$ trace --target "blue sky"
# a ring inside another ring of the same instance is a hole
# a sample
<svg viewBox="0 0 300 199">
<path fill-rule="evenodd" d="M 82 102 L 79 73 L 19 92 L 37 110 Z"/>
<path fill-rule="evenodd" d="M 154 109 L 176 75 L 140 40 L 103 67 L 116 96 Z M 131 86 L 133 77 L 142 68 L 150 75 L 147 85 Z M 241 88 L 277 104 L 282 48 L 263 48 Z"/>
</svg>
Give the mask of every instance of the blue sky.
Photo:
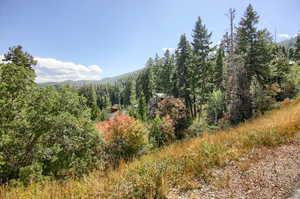
<svg viewBox="0 0 300 199">
<path fill-rule="evenodd" d="M 176 48 L 181 33 L 185 33 L 190 37 L 196 19 L 199 15 L 207 27 L 213 33 L 212 40 L 217 43 L 228 29 L 228 19 L 225 15 L 230 7 L 236 8 L 237 12 L 236 24 L 247 5 L 251 2 L 260 16 L 260 27 L 267 28 L 274 33 L 277 29 L 278 40 L 282 40 L 296 34 L 300 29 L 300 0 L 0 0 L 0 54 L 7 52 L 8 47 L 21 44 L 27 52 L 38 58 L 39 64 L 37 68 L 38 81 L 61 81 L 67 79 L 95 79 L 122 74 L 142 68 L 148 58 L 156 53 L 162 54 L 164 48 Z"/>
</svg>

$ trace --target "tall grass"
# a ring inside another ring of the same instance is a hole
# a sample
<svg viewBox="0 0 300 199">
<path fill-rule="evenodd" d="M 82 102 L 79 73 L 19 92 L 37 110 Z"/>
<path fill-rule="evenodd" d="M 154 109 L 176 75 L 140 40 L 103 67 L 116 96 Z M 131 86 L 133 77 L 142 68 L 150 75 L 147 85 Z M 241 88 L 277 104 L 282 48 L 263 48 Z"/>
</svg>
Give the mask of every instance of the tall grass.
<svg viewBox="0 0 300 199">
<path fill-rule="evenodd" d="M 235 128 L 232 128 L 212 134 L 205 134 L 201 137 L 183 141 L 164 148 L 159 151 L 149 155 L 144 156 L 128 164 L 121 165 L 119 169 L 104 173 L 96 171 L 80 180 L 70 180 L 66 182 L 58 182 L 54 181 L 41 184 L 33 184 L 28 187 L 15 187 L 17 188 L 4 187 L 0 188 L 0 198 L 9 199 L 32 199 L 39 198 L 43 199 L 100 198 L 118 198 L 122 199 L 153 198 L 164 198 L 170 187 L 175 186 L 185 189 L 193 188 L 198 184 L 193 182 L 196 178 L 208 182 L 210 181 L 210 169 L 223 167 L 230 161 L 235 161 L 256 147 L 274 147 L 284 144 L 289 143 L 300 130 L 300 99 L 278 110 L 275 110 L 256 120 L 250 121 Z"/>
</svg>

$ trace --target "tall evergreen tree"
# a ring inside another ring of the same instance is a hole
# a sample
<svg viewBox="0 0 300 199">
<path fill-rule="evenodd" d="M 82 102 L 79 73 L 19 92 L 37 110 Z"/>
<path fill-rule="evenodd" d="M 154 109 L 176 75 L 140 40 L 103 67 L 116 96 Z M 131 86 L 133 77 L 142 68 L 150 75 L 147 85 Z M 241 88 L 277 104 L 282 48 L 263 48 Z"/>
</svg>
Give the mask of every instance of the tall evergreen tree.
<svg viewBox="0 0 300 199">
<path fill-rule="evenodd" d="M 269 56 L 265 56 L 268 51 L 266 43 L 266 31 L 258 31 L 256 27 L 259 17 L 250 4 L 247 8 L 245 13 L 241 20 L 237 29 L 236 43 L 237 43 L 235 50 L 237 54 L 241 56 L 244 63 L 240 65 L 245 68 L 241 69 L 243 77 L 241 77 L 240 88 L 241 93 L 240 94 L 241 102 L 240 111 L 242 115 L 241 119 L 243 120 L 252 117 L 252 105 L 251 98 L 250 89 L 252 78 L 256 78 L 258 81 L 262 82 L 268 78 L 268 70 L 267 63 L 269 60 Z"/>
<path fill-rule="evenodd" d="M 124 105 L 126 106 L 130 105 L 132 92 L 132 81 L 130 80 L 128 80 L 124 82 L 124 89 L 122 94 L 123 100 Z"/>
<path fill-rule="evenodd" d="M 223 91 L 224 90 L 224 86 L 223 84 L 224 80 L 223 75 L 224 77 L 223 71 L 224 73 L 224 48 L 221 46 L 220 46 L 217 51 L 215 67 L 214 68 L 214 84 L 215 90 L 221 89 L 219 90 Z"/>
<path fill-rule="evenodd" d="M 96 86 L 90 85 L 83 87 L 79 90 L 79 94 L 85 97 L 87 101 L 86 100 L 87 105 L 91 110 L 91 119 L 94 120 L 99 116 L 100 112 L 99 108 L 97 104 L 97 97 L 95 87 Z"/>
<path fill-rule="evenodd" d="M 4 55 L 4 57 L 3 61 L 10 61 L 18 66 L 23 67 L 24 67 L 29 70 L 33 71 L 33 66 L 37 64 L 37 62 L 38 61 L 34 60 L 33 56 L 32 56 L 26 52 L 25 53 L 22 49 L 22 46 L 17 46 L 9 48 L 9 52 L 8 53 Z"/>
<path fill-rule="evenodd" d="M 209 59 L 209 55 L 212 50 L 209 46 L 213 43 L 210 40 L 212 33 L 209 33 L 206 27 L 202 22 L 201 18 L 199 17 L 193 30 L 193 35 L 192 33 L 193 40 L 192 44 L 193 48 L 193 59 L 194 59 L 192 67 L 192 72 L 193 74 L 191 82 L 193 99 L 193 103 L 194 105 L 193 110 L 194 116 L 197 111 L 196 106 L 197 100 L 199 104 L 206 104 L 209 95 L 209 91 L 212 90 L 211 86 L 213 77 L 212 70 L 212 66 Z"/>
<path fill-rule="evenodd" d="M 167 50 L 166 51 L 164 55 L 162 69 L 159 75 L 160 83 L 157 85 L 160 85 L 161 89 L 162 92 L 170 95 L 171 93 L 172 95 L 172 78 L 174 71 L 174 56 L 169 52 L 171 51 Z"/>
<path fill-rule="evenodd" d="M 300 33 L 298 33 L 295 46 L 294 58 L 296 61 L 300 61 Z"/>
<path fill-rule="evenodd" d="M 130 104 L 133 105 L 137 104 L 136 88 L 136 82 L 137 81 L 133 80 L 131 82 L 132 86 L 131 84 L 131 90 L 130 94 L 131 92 L 130 99 Z"/>
<path fill-rule="evenodd" d="M 176 51 L 176 65 L 177 69 L 176 70 L 177 74 L 177 78 L 178 84 L 177 82 L 178 90 L 178 96 L 184 99 L 185 101 L 186 107 L 188 108 L 187 113 L 188 111 L 191 115 L 193 111 L 191 96 L 190 98 L 191 90 L 190 84 L 191 76 L 196 75 L 191 71 L 192 65 L 192 50 L 188 40 L 187 39 L 185 35 L 182 35 Z"/>
<path fill-rule="evenodd" d="M 149 58 L 149 59 L 146 64 L 146 68 L 138 75 L 136 82 L 136 90 L 137 96 L 139 99 L 142 94 L 142 92 L 145 98 L 147 104 L 153 96 L 155 92 L 155 85 L 154 76 L 153 72 L 154 62 L 152 58 Z"/>
<path fill-rule="evenodd" d="M 148 115 L 149 113 L 147 105 L 143 92 L 141 92 L 141 94 L 139 98 L 138 107 L 138 111 L 137 109 L 139 119 L 143 121 L 146 121 L 148 119 Z"/>
</svg>

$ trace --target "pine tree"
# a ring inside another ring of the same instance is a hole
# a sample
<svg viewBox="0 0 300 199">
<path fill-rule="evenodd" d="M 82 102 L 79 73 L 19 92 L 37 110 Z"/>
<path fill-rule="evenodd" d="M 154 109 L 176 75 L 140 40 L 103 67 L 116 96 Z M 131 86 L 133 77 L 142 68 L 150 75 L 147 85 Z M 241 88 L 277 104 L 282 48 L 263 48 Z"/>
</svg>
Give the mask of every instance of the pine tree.
<svg viewBox="0 0 300 199">
<path fill-rule="evenodd" d="M 224 86 L 223 84 L 224 78 L 223 80 L 224 63 L 224 48 L 221 46 L 220 46 L 217 51 L 216 60 L 214 71 L 214 82 L 215 90 L 221 89 L 219 90 L 223 91 L 224 90 Z"/>
<path fill-rule="evenodd" d="M 131 104 L 131 100 L 129 99 L 131 99 L 132 91 L 132 81 L 130 80 L 128 80 L 124 82 L 124 87 L 122 95 L 123 99 L 123 102 L 125 106 L 127 106 Z"/>
<path fill-rule="evenodd" d="M 289 48 L 288 53 L 288 58 L 291 60 L 295 59 L 294 58 L 294 48 Z"/>
<path fill-rule="evenodd" d="M 37 62 L 38 61 L 34 60 L 33 56 L 32 56 L 26 52 L 25 53 L 22 49 L 22 46 L 17 46 L 9 48 L 9 52 L 8 53 L 4 55 L 4 57 L 3 61 L 10 61 L 18 66 L 23 67 L 31 71 L 34 71 L 33 66 L 37 64 Z M 34 75 L 33 79 L 35 77 Z"/>
<path fill-rule="evenodd" d="M 133 80 L 131 82 L 132 85 L 131 88 L 130 103 L 132 105 L 138 104 L 137 103 L 136 88 L 136 82 L 137 81 Z"/>
<path fill-rule="evenodd" d="M 162 92 L 170 95 L 171 93 L 172 95 L 172 78 L 174 71 L 174 56 L 169 52 L 171 51 L 167 50 L 166 51 L 164 55 L 162 69 L 159 75 L 159 79 L 162 80 L 157 84 L 160 85 L 161 89 Z"/>
<path fill-rule="evenodd" d="M 79 91 L 79 94 L 85 97 L 86 98 L 86 102 L 87 106 L 91 109 L 91 119 L 94 120 L 99 116 L 100 112 L 99 108 L 97 104 L 97 97 L 95 87 L 92 85 L 82 87 Z"/>
<path fill-rule="evenodd" d="M 300 32 L 297 36 L 295 47 L 294 57 L 295 61 L 300 61 Z"/>
<path fill-rule="evenodd" d="M 282 84 L 286 77 L 290 69 L 289 65 L 289 61 L 288 59 L 285 55 L 280 46 L 276 44 L 273 44 L 272 49 L 272 59 L 269 64 L 270 72 L 270 78 L 268 83 L 271 84 L 276 83 L 280 85 Z"/>
<path fill-rule="evenodd" d="M 176 51 L 176 65 L 177 69 L 176 70 L 177 74 L 177 78 L 178 84 L 177 82 L 178 90 L 178 96 L 184 99 L 185 100 L 185 104 L 188 110 L 186 111 L 192 114 L 193 112 L 192 105 L 192 101 L 190 96 L 191 92 L 190 81 L 191 83 L 191 77 L 196 74 L 194 74 L 191 70 L 192 66 L 192 50 L 188 40 L 187 39 L 185 35 L 182 35 Z"/>
<path fill-rule="evenodd" d="M 143 92 L 142 92 L 139 98 L 138 109 L 138 111 L 137 109 L 139 119 L 143 121 L 146 121 L 148 117 L 148 111 L 149 113 L 147 105 Z"/>
<path fill-rule="evenodd" d="M 245 13 L 240 22 L 237 31 L 235 53 L 241 56 L 243 63 L 238 65 L 243 67 L 239 76 L 242 75 L 239 79 L 240 79 L 239 86 L 241 102 L 240 111 L 242 113 L 240 119 L 243 120 L 250 118 L 252 115 L 252 105 L 251 98 L 250 89 L 252 78 L 256 78 L 260 82 L 266 81 L 268 77 L 268 70 L 267 63 L 269 60 L 267 42 L 267 36 L 265 31 L 258 31 L 256 27 L 259 18 L 257 14 L 254 10 L 251 3 L 247 8 Z"/>
<path fill-rule="evenodd" d="M 155 88 L 154 82 L 153 67 L 153 63 L 151 58 L 150 58 L 147 63 L 146 67 L 138 76 L 136 82 L 136 90 L 137 96 L 139 99 L 143 92 L 144 97 L 145 97 L 146 103 L 148 103 L 153 96 L 155 92 L 154 88 Z"/>
<path fill-rule="evenodd" d="M 205 104 L 208 98 L 210 90 L 212 90 L 211 86 L 212 84 L 211 80 L 213 79 L 212 68 L 209 58 L 209 55 L 212 50 L 209 46 L 213 43 L 210 40 L 212 33 L 209 33 L 205 26 L 202 22 L 201 18 L 199 17 L 196 23 L 195 27 L 193 31 L 193 40 L 192 44 L 193 48 L 193 60 L 192 71 L 193 75 L 191 80 L 193 100 L 194 107 L 193 108 L 194 117 L 197 111 L 196 106 L 197 100 L 199 104 Z"/>
<path fill-rule="evenodd" d="M 161 77 L 162 74 L 164 69 L 163 68 L 163 60 L 157 53 L 155 56 L 153 65 L 151 67 L 151 75 L 150 80 L 152 84 L 153 93 L 162 92 L 163 92 L 163 88 L 162 83 L 163 85 L 163 79 Z"/>
</svg>

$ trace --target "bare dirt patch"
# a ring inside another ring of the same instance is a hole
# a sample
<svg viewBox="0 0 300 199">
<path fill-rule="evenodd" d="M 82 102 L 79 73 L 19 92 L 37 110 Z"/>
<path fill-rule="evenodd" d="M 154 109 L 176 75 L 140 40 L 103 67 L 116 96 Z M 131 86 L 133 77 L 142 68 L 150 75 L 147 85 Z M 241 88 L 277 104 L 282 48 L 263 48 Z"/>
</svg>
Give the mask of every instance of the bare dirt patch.
<svg viewBox="0 0 300 199">
<path fill-rule="evenodd" d="M 269 199 L 274 198 L 291 198 L 296 199 L 300 183 L 300 145 L 299 140 L 290 144 L 271 149 L 269 148 L 265 148 L 255 149 L 247 156 L 236 162 L 230 164 L 223 169 L 210 171 L 211 179 L 208 183 L 205 183 L 198 181 L 198 185 L 200 188 L 184 191 L 177 189 L 172 189 L 168 194 L 168 199 L 189 199 L 234 198 Z"/>
</svg>

